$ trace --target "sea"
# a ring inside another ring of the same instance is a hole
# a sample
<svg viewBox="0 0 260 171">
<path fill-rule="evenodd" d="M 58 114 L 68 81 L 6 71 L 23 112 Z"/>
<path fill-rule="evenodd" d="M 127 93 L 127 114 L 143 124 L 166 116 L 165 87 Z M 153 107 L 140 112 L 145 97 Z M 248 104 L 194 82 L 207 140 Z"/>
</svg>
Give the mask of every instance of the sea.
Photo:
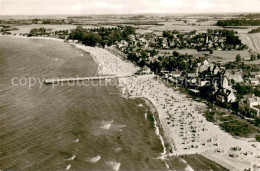
<svg viewBox="0 0 260 171">
<path fill-rule="evenodd" d="M 127 99 L 122 97 L 119 85 L 98 84 L 90 85 L 62 84 L 48 85 L 43 83 L 44 78 L 60 78 L 96 76 L 98 66 L 88 53 L 82 51 L 67 43 L 49 40 L 15 38 L 0 36 L 0 170 L 21 171 L 46 171 L 73 170 L 77 171 L 92 170 L 196 170 L 224 170 L 220 166 L 199 155 L 174 157 L 164 160 L 159 159 L 164 150 L 160 138 L 156 133 L 156 126 L 149 115 L 157 115 L 152 110 L 149 104 L 142 99 Z"/>
</svg>

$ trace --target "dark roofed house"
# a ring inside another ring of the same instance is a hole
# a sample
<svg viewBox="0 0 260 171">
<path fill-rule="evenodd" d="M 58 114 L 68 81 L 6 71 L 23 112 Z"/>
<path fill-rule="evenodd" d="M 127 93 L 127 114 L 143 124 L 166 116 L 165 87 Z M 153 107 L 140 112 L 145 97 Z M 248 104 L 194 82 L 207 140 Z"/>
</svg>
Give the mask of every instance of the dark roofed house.
<svg viewBox="0 0 260 171">
<path fill-rule="evenodd" d="M 232 90 L 224 89 L 219 89 L 216 94 L 216 101 L 219 103 L 234 103 L 236 101 L 236 97 L 233 91 Z"/>
</svg>

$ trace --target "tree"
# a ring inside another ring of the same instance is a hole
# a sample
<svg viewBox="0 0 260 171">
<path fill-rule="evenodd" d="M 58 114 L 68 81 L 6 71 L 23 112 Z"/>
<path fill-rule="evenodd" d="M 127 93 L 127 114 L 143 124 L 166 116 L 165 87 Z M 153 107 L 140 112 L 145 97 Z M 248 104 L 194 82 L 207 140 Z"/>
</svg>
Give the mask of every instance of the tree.
<svg viewBox="0 0 260 171">
<path fill-rule="evenodd" d="M 39 31 L 40 30 L 36 28 L 32 28 L 34 29 L 31 29 L 30 34 L 33 35 L 37 35 Z"/>
<path fill-rule="evenodd" d="M 236 56 L 236 62 L 240 63 L 242 60 L 241 56 L 242 55 L 238 54 Z"/>
<path fill-rule="evenodd" d="M 260 61 L 260 54 L 258 54 L 257 56 L 257 60 L 258 58 Z"/>
<path fill-rule="evenodd" d="M 249 94 L 253 92 L 253 90 L 251 86 L 243 85 L 239 83 L 235 85 L 234 88 L 237 92 L 238 94 L 244 96 L 242 95 L 246 95 Z"/>
<path fill-rule="evenodd" d="M 250 59 L 252 61 L 256 60 L 256 55 L 255 54 L 251 54 Z"/>
</svg>

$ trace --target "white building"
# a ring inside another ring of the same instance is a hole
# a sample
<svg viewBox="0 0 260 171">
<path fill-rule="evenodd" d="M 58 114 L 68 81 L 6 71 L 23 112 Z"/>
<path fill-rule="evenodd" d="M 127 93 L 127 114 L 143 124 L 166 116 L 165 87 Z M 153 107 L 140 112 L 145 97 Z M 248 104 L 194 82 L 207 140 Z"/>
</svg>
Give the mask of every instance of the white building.
<svg viewBox="0 0 260 171">
<path fill-rule="evenodd" d="M 260 83 L 258 78 L 249 78 L 250 83 L 253 85 L 259 85 Z"/>
<path fill-rule="evenodd" d="M 256 116 L 259 117 L 260 113 L 260 97 L 250 97 L 252 98 L 248 98 L 247 101 L 247 106 L 252 110 L 256 112 Z"/>
</svg>

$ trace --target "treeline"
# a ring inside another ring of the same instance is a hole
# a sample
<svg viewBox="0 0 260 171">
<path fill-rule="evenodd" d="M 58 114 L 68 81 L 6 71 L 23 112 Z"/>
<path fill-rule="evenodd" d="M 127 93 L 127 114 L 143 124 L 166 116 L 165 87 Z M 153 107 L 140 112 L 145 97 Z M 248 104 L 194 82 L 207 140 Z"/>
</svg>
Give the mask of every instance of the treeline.
<svg viewBox="0 0 260 171">
<path fill-rule="evenodd" d="M 241 19 L 233 19 L 229 20 L 219 20 L 216 25 L 219 26 L 260 26 L 260 20 L 256 20 L 250 19 L 251 20 Z"/>
<path fill-rule="evenodd" d="M 34 36 L 41 35 L 45 35 L 46 33 L 46 28 L 34 28 L 30 30 L 30 32 L 29 36 Z"/>
<path fill-rule="evenodd" d="M 45 19 L 41 20 L 43 19 L 36 19 L 38 18 L 32 20 L 33 25 L 34 24 L 39 24 L 40 21 L 41 23 L 42 24 L 66 24 L 65 20 L 63 19 Z"/>
<path fill-rule="evenodd" d="M 134 28 L 130 26 L 122 27 L 122 26 L 111 28 L 106 28 L 100 27 L 102 28 L 85 29 L 81 26 L 78 26 L 76 29 L 72 30 L 70 34 L 69 35 L 69 39 L 79 40 L 80 41 L 84 44 L 90 46 L 94 46 L 99 45 L 103 46 L 107 45 L 109 46 L 115 44 L 115 42 L 117 42 L 123 40 L 129 40 L 129 35 L 134 34 L 135 34 L 135 30 Z"/>
<path fill-rule="evenodd" d="M 255 13 L 253 14 L 244 14 L 238 15 L 241 17 L 250 18 L 254 19 L 255 18 L 260 18 L 260 13 Z"/>
<path fill-rule="evenodd" d="M 259 28 L 253 29 L 247 33 L 250 33 L 248 34 L 259 33 L 260 31 L 260 26 Z"/>
</svg>

